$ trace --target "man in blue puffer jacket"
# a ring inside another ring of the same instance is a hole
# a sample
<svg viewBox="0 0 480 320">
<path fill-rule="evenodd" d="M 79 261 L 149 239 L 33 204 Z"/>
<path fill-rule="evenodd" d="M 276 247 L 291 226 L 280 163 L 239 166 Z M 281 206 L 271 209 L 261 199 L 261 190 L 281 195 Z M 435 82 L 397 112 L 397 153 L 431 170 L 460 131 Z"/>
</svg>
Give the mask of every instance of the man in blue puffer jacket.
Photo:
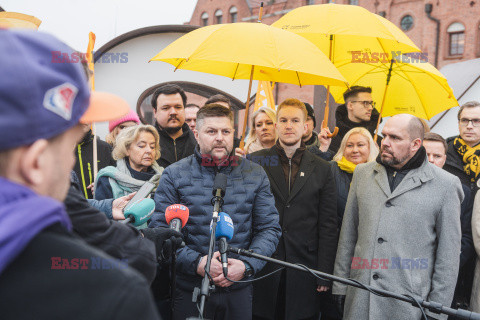
<svg viewBox="0 0 480 320">
<path fill-rule="evenodd" d="M 231 216 L 234 226 L 234 235 L 230 243 L 233 246 L 252 250 L 257 253 L 269 256 L 274 253 L 281 233 L 276 209 L 268 178 L 262 167 L 246 159 L 232 157 L 234 129 L 232 111 L 220 105 L 211 104 L 201 108 L 197 115 L 196 136 L 198 144 L 194 154 L 168 167 L 163 173 L 155 195 L 156 208 L 149 227 L 166 226 L 165 211 L 168 206 L 177 203 L 187 206 L 190 212 L 189 221 L 183 229 L 186 246 L 177 251 L 177 285 L 174 301 L 174 319 L 184 319 L 191 316 L 198 316 L 198 309 L 192 301 L 192 294 L 194 287 L 199 287 L 203 277 L 210 236 L 210 225 L 213 209 L 211 202 L 213 185 L 216 173 L 221 172 L 228 176 L 223 211 Z M 214 281 L 216 288 L 215 292 L 208 298 L 206 306 L 206 318 L 215 319 L 252 319 L 252 286 L 248 284 L 235 284 L 224 278 L 217 250 L 212 261 L 210 274 Z M 245 280 L 263 268 L 264 262 L 256 259 L 229 255 L 228 262 L 228 278 L 234 280 Z"/>
</svg>

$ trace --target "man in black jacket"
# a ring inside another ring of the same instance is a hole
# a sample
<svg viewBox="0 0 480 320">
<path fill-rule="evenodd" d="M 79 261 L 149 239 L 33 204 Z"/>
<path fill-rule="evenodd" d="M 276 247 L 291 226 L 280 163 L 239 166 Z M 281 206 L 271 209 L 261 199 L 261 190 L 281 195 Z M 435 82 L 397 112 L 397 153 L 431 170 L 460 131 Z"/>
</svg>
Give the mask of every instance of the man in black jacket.
<svg viewBox="0 0 480 320">
<path fill-rule="evenodd" d="M 167 84 L 156 89 L 152 97 L 152 105 L 156 121 L 155 125 L 160 135 L 160 142 L 161 156 L 157 161 L 159 165 L 165 168 L 178 161 L 193 154 L 196 145 L 196 141 L 193 133 L 185 121 L 185 111 L 184 107 L 187 101 L 186 95 L 183 89 L 176 85 L 172 84 Z"/>
<path fill-rule="evenodd" d="M 300 263 L 314 269 L 328 273 L 333 272 L 337 240 L 336 187 L 329 164 L 306 150 L 301 138 L 306 129 L 307 112 L 304 104 L 296 99 L 288 99 L 278 106 L 276 129 L 279 138 L 275 146 L 271 148 L 252 153 L 249 158 L 263 166 L 269 178 L 283 233 L 276 251 L 274 258 L 293 263 Z M 288 269 L 283 272 L 254 283 L 253 313 L 256 319 L 318 319 L 320 292 L 326 292 L 332 284 L 328 281 L 318 280 L 303 272 Z M 269 273 L 279 267 L 268 264 L 261 274 Z"/>
<path fill-rule="evenodd" d="M 140 274 L 126 265 L 126 261 L 115 259 L 91 247 L 71 233 L 72 225 L 61 201 L 65 198 L 70 182 L 70 174 L 75 160 L 73 148 L 84 133 L 78 122 L 87 123 L 99 120 L 108 120 L 98 111 L 107 109 L 110 118 L 120 117 L 128 111 L 128 104 L 120 98 L 90 91 L 80 66 L 73 63 L 52 63 L 52 52 L 59 51 L 70 56 L 74 51 L 50 35 L 34 31 L 0 29 L 0 69 L 5 76 L 0 77 L 0 171 L 0 272 L 0 307 L 2 319 L 159 319 L 147 282 Z"/>
<path fill-rule="evenodd" d="M 478 188 L 476 184 L 480 170 L 480 103 L 476 101 L 470 101 L 461 106 L 458 113 L 458 118 L 459 136 L 447 138 L 447 157 L 444 169 L 458 177 L 463 184 L 469 187 L 472 192 L 472 198 L 474 198 Z"/>
<path fill-rule="evenodd" d="M 336 119 L 336 125 L 339 129 L 337 136 L 333 137 L 330 145 L 330 149 L 335 155 L 339 148 L 342 140 L 346 133 L 350 130 L 357 127 L 365 127 L 374 137 L 374 132 L 376 128 L 379 116 L 380 116 L 378 112 L 375 108 L 375 103 L 372 99 L 372 89 L 369 87 L 353 86 L 343 94 L 345 103 L 337 107 L 335 115 Z M 377 140 L 379 146 L 381 140 Z"/>
</svg>

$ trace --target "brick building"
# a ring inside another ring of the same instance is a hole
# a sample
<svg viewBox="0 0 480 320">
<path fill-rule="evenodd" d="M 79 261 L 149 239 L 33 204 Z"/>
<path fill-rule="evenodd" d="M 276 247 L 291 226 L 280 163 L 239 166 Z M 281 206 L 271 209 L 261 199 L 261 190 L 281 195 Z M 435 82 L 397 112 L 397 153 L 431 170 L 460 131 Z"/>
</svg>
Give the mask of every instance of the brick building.
<svg viewBox="0 0 480 320">
<path fill-rule="evenodd" d="M 330 3 L 358 5 L 385 17 L 403 30 L 421 50 L 427 54 L 429 62 L 436 65 L 438 69 L 448 64 L 480 57 L 480 1 L 466 0 L 320 0 L 265 0 L 262 22 L 270 25 L 292 9 L 305 5 Z M 198 0 L 190 21 L 185 24 L 202 26 L 220 23 L 243 22 L 252 22 L 258 19 L 260 0 Z M 307 86 L 300 88 L 293 85 L 279 84 L 274 93 L 277 102 L 289 97 L 295 97 L 314 104 L 317 112 L 321 113 L 321 105 L 325 99 L 325 90 L 320 86 Z"/>
</svg>

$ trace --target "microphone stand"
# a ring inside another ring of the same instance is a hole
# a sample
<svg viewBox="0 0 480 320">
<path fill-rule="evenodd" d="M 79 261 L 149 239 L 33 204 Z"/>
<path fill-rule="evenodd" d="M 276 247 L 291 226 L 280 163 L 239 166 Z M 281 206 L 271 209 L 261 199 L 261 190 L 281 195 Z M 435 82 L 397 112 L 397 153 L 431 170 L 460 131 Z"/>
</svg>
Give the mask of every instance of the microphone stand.
<svg viewBox="0 0 480 320">
<path fill-rule="evenodd" d="M 228 251 L 234 253 L 247 257 L 251 257 L 300 271 L 314 274 L 326 279 L 359 288 L 368 291 L 368 289 L 380 294 L 381 296 L 394 298 L 406 302 L 411 303 L 414 307 L 420 308 L 412 298 L 400 294 L 358 283 L 352 280 L 342 278 L 304 267 L 258 254 L 257 254 L 250 250 L 241 249 L 228 246 Z M 480 314 L 461 309 L 454 309 L 432 301 L 428 301 L 418 298 L 417 300 L 420 305 L 434 313 L 439 314 L 441 313 L 460 318 L 461 319 L 480 320 Z"/>
<path fill-rule="evenodd" d="M 199 314 L 199 318 L 190 317 L 186 320 L 204 319 L 204 314 L 206 298 L 210 295 L 210 292 L 214 289 L 214 285 L 210 285 L 210 281 L 209 276 L 211 263 L 214 251 L 215 245 L 215 234 L 220 210 L 223 204 L 222 193 L 222 189 L 217 189 L 214 197 L 212 200 L 214 206 L 212 220 L 212 225 L 210 235 L 209 251 L 208 252 L 207 259 L 205 267 L 205 274 L 202 281 L 201 288 L 195 287 L 193 294 L 193 301 L 197 303 L 200 296 Z"/>
</svg>

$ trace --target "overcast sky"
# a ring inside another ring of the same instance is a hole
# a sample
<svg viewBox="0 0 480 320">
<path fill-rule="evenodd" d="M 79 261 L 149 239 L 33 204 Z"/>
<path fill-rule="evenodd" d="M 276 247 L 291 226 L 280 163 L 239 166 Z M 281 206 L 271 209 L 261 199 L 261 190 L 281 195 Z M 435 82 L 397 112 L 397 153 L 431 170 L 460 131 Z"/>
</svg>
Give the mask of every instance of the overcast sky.
<svg viewBox="0 0 480 320">
<path fill-rule="evenodd" d="M 85 53 L 88 42 L 88 35 L 91 30 L 96 34 L 95 50 L 115 37 L 129 31 L 143 27 L 157 25 L 182 24 L 189 21 L 197 1 L 193 0 L 73 0 L 0 0 L 0 6 L 6 11 L 18 12 L 34 16 L 42 20 L 39 30 L 51 33 L 55 35 L 73 48 Z"/>
</svg>

